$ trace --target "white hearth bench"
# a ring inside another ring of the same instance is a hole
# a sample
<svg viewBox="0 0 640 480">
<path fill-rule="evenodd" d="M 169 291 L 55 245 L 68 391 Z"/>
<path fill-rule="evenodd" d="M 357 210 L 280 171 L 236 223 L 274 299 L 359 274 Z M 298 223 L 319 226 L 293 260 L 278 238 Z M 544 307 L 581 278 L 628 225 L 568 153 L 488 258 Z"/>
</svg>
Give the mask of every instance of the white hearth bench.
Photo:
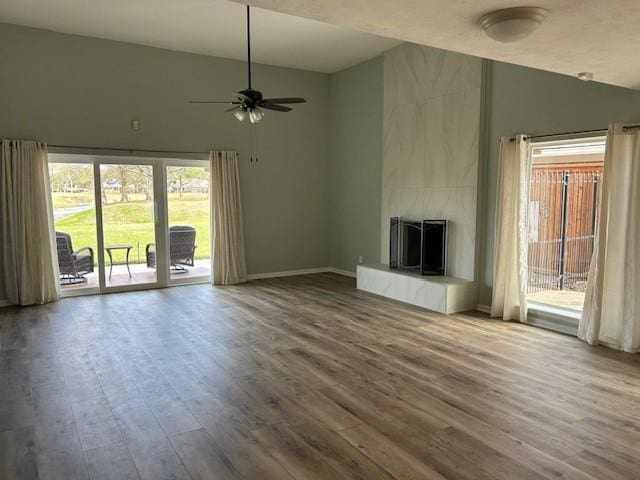
<svg viewBox="0 0 640 480">
<path fill-rule="evenodd" d="M 357 288 L 372 293 L 446 314 L 472 310 L 476 309 L 477 297 L 477 282 L 445 276 L 425 276 L 394 269 L 390 269 L 388 265 L 380 264 L 357 266 Z"/>
</svg>

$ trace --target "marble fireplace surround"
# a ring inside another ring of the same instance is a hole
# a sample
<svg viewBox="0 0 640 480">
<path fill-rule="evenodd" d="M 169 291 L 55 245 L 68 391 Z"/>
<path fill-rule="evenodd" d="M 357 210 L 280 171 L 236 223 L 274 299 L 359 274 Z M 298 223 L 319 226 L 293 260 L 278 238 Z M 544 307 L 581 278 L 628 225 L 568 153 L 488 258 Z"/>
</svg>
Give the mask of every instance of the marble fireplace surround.
<svg viewBox="0 0 640 480">
<path fill-rule="evenodd" d="M 470 281 L 475 279 L 476 223 L 482 88 L 482 59 L 419 45 L 403 44 L 385 53 L 383 58 L 384 72 L 383 149 L 381 224 L 381 263 L 388 263 L 390 218 L 396 216 L 408 219 L 448 219 L 448 275 Z"/>
<path fill-rule="evenodd" d="M 357 288 L 375 294 L 421 307 L 441 313 L 449 314 L 476 309 L 477 287 L 476 282 L 445 276 L 425 276 L 394 269 L 390 269 L 388 265 L 380 264 L 376 265 L 357 265 Z"/>
</svg>

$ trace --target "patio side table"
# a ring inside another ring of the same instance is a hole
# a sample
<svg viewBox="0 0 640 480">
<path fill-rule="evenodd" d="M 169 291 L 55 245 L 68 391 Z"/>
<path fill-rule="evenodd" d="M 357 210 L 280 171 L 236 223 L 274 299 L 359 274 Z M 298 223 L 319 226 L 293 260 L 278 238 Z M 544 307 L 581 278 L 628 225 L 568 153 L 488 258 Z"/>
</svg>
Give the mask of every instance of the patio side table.
<svg viewBox="0 0 640 480">
<path fill-rule="evenodd" d="M 132 278 L 132 276 L 129 265 L 129 257 L 132 245 L 128 244 L 126 245 L 109 245 L 105 247 L 105 251 L 106 250 L 109 257 L 110 265 L 109 280 L 111 280 L 113 265 L 126 265 L 130 279 Z M 125 259 L 124 263 L 114 263 L 112 253 L 113 251 L 117 251 L 120 250 L 126 251 L 125 255 Z"/>
</svg>

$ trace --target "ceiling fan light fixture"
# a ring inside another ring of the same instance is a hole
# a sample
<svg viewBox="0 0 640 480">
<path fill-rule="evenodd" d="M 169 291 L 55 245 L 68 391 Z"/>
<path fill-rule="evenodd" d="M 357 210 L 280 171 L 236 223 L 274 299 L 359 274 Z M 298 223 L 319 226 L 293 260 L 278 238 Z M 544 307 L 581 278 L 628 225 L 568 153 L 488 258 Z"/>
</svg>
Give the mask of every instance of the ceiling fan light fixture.
<svg viewBox="0 0 640 480">
<path fill-rule="evenodd" d="M 244 121 L 247 115 L 247 114 L 246 110 L 242 109 L 240 109 L 234 113 L 235 118 L 239 121 L 242 122 Z"/>
<path fill-rule="evenodd" d="M 478 22 L 481 27 L 489 37 L 497 41 L 505 43 L 509 43 L 518 41 L 528 36 L 539 28 L 548 15 L 549 11 L 541 7 L 512 7 L 491 12 L 481 17 Z"/>
<path fill-rule="evenodd" d="M 256 107 L 256 108 L 251 109 L 249 112 L 249 119 L 252 124 L 254 124 L 259 123 L 262 119 L 264 115 L 264 111 L 261 109 Z"/>
</svg>

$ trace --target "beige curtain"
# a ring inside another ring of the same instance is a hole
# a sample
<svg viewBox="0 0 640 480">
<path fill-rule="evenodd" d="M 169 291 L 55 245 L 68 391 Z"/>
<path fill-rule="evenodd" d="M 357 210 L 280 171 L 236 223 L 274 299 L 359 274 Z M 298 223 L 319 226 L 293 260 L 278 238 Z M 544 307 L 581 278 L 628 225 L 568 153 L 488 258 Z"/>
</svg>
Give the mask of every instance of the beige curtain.
<svg viewBox="0 0 640 480">
<path fill-rule="evenodd" d="M 529 186 L 531 170 L 531 160 L 526 139 L 523 135 L 517 135 L 515 139 L 507 137 L 501 139 L 498 180 L 496 232 L 493 290 L 491 317 L 501 317 L 505 320 L 518 320 L 525 323 L 527 316 L 527 299 L 526 292 L 528 269 L 527 259 Z"/>
<path fill-rule="evenodd" d="M 47 149 L 45 145 L 30 141 L 2 140 L 2 155 L 0 161 L 0 242 L 2 246 L 1 264 L 7 298 L 12 303 L 20 305 L 40 304 L 57 300 L 59 296 L 58 272 L 55 236 L 48 170 Z"/>
<path fill-rule="evenodd" d="M 610 126 L 607 138 L 603 177 L 601 210 L 594 250 L 588 279 L 584 306 L 578 332 L 579 338 L 591 344 L 600 344 L 634 353 L 640 350 L 640 130 L 618 124 Z"/>
<path fill-rule="evenodd" d="M 211 169 L 211 180 L 212 248 L 212 267 L 214 284 L 225 285 L 242 283 L 247 280 L 242 210 L 241 204 L 240 183 L 237 152 L 225 151 L 211 151 L 210 155 Z"/>
</svg>

